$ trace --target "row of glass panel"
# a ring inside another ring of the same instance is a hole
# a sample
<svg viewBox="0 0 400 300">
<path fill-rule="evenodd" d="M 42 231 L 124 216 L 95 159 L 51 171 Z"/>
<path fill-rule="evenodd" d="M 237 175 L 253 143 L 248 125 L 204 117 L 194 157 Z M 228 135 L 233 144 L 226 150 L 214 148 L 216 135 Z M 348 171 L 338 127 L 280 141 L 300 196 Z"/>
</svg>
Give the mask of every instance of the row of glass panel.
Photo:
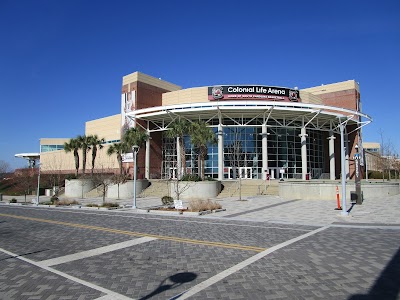
<svg viewBox="0 0 400 300">
<path fill-rule="evenodd" d="M 223 127 L 224 147 L 224 178 L 229 179 L 240 174 L 246 178 L 262 178 L 262 160 L 262 144 L 261 127 Z M 301 156 L 300 129 L 279 128 L 269 127 L 268 130 L 269 134 L 267 138 L 268 150 L 268 171 L 272 176 L 272 178 L 301 178 L 302 167 Z M 307 150 L 308 172 L 312 174 L 316 177 L 322 173 L 324 164 L 323 146 L 322 133 L 314 130 L 307 130 Z M 163 163 L 162 178 L 170 178 L 176 176 L 177 157 L 176 154 L 176 139 L 171 139 L 163 137 Z M 205 175 L 215 178 L 218 178 L 218 144 L 208 145 L 208 153 L 205 164 Z M 187 173 L 197 173 L 197 168 L 198 164 L 195 149 L 191 146 L 189 137 L 185 137 L 186 159 Z M 215 133 L 217 128 L 213 128 Z"/>
</svg>

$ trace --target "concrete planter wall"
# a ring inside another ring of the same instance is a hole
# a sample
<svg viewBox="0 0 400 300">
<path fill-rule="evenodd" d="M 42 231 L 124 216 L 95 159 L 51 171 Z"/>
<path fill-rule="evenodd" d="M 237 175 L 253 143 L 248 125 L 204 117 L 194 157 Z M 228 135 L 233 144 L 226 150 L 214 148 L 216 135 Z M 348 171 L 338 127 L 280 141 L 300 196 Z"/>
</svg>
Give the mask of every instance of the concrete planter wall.
<svg viewBox="0 0 400 300">
<path fill-rule="evenodd" d="M 327 181 L 323 182 L 319 181 L 287 181 L 279 183 L 279 196 L 285 199 L 323 200 L 336 200 L 336 186 L 339 190 L 340 199 L 342 199 L 342 187 L 341 182 L 331 182 Z M 383 182 L 368 182 L 362 181 L 361 188 L 364 198 L 364 199 L 388 196 L 400 194 L 400 190 L 399 183 Z M 346 185 L 346 199 L 350 199 L 350 192 L 355 190 L 355 185 L 354 181 L 348 181 Z"/>
<path fill-rule="evenodd" d="M 91 191 L 94 187 L 93 181 L 90 179 L 72 179 L 70 180 L 65 180 L 65 196 L 68 197 L 73 197 L 82 198 L 87 192 Z"/>
<path fill-rule="evenodd" d="M 173 198 L 177 200 L 177 190 L 181 192 L 179 196 L 180 200 L 196 200 L 194 199 L 205 200 L 215 197 L 221 192 L 221 181 L 201 181 L 197 182 L 189 181 L 178 181 L 180 182 L 174 181 L 176 182 L 171 182 L 170 187 L 170 193 Z"/>
<path fill-rule="evenodd" d="M 133 192 L 134 180 L 130 180 L 122 184 L 119 184 L 119 188 L 117 184 L 116 184 L 108 186 L 108 188 L 106 196 L 108 198 L 118 199 L 133 198 Z M 146 179 L 140 179 L 136 180 L 136 194 L 139 195 L 143 190 L 149 186 L 149 181 Z M 118 192 L 118 187 L 119 189 L 119 195 Z"/>
<path fill-rule="evenodd" d="M 54 194 L 54 193 L 53 189 L 45 189 L 45 196 L 53 196 Z"/>
</svg>

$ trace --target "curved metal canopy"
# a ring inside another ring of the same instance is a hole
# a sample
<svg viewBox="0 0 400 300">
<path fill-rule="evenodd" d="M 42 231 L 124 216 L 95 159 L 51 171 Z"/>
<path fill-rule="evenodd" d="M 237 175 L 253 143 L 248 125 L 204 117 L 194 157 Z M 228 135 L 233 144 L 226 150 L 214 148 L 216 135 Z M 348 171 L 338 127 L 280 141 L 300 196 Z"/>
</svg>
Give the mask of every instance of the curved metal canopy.
<svg viewBox="0 0 400 300">
<path fill-rule="evenodd" d="M 296 128 L 305 127 L 318 130 L 339 132 L 338 126 L 343 123 L 356 126 L 356 130 L 372 122 L 371 117 L 358 111 L 342 108 L 322 105 L 291 102 L 259 101 L 217 101 L 211 102 L 192 103 L 166 106 L 160 106 L 136 110 L 126 115 L 134 121 L 139 120 L 146 121 L 148 125 L 145 129 L 151 132 L 168 130 L 170 124 L 177 118 L 184 118 L 191 121 L 200 120 L 204 120 L 212 126 L 218 126 L 212 120 L 218 119 L 224 127 L 223 120 L 229 120 L 229 126 L 262 126 L 272 120 L 276 122 L 279 126 Z"/>
</svg>

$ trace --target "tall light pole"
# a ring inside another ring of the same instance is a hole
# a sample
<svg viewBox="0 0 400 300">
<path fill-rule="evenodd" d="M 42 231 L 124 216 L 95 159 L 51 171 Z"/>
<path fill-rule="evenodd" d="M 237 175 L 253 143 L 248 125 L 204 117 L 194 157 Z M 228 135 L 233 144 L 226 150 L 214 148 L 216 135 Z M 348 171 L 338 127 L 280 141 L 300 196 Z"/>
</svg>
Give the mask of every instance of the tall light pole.
<svg viewBox="0 0 400 300">
<path fill-rule="evenodd" d="M 360 158 L 359 147 L 356 143 L 355 148 L 356 152 L 354 156 L 355 172 L 355 183 L 357 199 L 356 200 L 356 204 L 362 204 L 363 198 L 362 200 L 361 181 L 360 162 Z"/>
<path fill-rule="evenodd" d="M 41 167 L 41 163 L 39 163 L 38 166 L 38 177 L 37 190 L 37 194 L 36 205 L 39 205 L 39 197 L 40 183 L 40 179 Z"/>
<path fill-rule="evenodd" d="M 140 147 L 137 145 L 133 145 L 132 148 L 133 155 L 134 161 L 134 167 L 133 184 L 133 204 L 132 208 L 135 209 L 137 208 L 136 203 L 136 186 L 137 168 L 137 154 L 139 150 Z"/>
<path fill-rule="evenodd" d="M 341 215 L 346 216 L 348 215 L 346 204 L 346 174 L 345 157 L 345 153 L 344 134 L 344 127 L 343 123 L 340 124 L 341 144 L 341 172 L 342 192 L 342 210 Z"/>
</svg>

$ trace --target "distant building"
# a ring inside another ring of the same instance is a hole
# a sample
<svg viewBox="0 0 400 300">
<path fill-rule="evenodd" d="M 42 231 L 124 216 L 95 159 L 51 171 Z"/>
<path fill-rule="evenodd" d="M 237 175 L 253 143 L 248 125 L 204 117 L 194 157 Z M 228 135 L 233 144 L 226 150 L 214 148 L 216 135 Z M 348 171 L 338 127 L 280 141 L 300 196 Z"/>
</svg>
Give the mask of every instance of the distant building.
<svg viewBox="0 0 400 300">
<path fill-rule="evenodd" d="M 363 145 L 363 149 L 372 153 L 375 153 L 380 154 L 381 152 L 381 148 L 380 143 L 372 142 L 364 142 Z"/>
</svg>

